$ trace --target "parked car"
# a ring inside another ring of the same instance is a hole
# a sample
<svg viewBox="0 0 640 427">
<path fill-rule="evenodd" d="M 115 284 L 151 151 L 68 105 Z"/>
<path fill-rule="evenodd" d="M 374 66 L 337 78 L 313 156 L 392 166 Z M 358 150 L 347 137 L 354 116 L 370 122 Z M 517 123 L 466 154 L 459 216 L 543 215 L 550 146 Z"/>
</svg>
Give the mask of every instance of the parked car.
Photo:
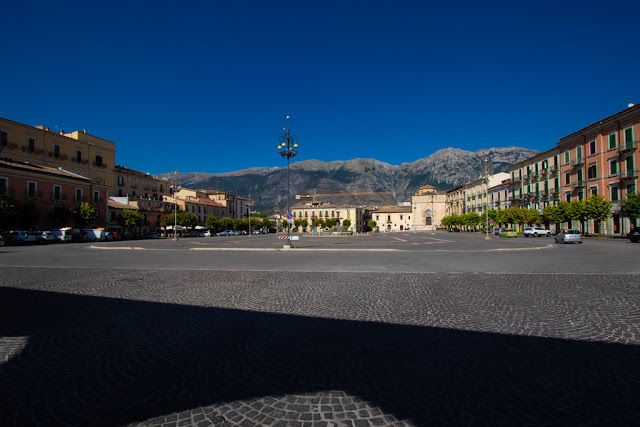
<svg viewBox="0 0 640 427">
<path fill-rule="evenodd" d="M 560 233 L 555 236 L 555 243 L 578 243 L 582 244 L 582 237 L 578 229 L 563 229 Z"/>
<path fill-rule="evenodd" d="M 143 235 L 142 234 L 142 239 L 158 239 L 160 238 L 160 234 L 156 232 L 150 232 Z"/>
<path fill-rule="evenodd" d="M 35 243 L 35 236 L 28 233 L 24 231 L 11 231 L 4 235 L 6 244 L 10 244 L 15 245 L 30 244 Z"/>
<path fill-rule="evenodd" d="M 500 235 L 501 229 L 500 227 L 495 227 L 493 231 L 493 234 L 496 235 Z"/>
<path fill-rule="evenodd" d="M 48 231 L 33 231 L 28 233 L 30 235 L 34 236 L 35 242 L 38 244 L 42 244 L 55 243 L 56 239 L 53 235 L 53 234 Z"/>
<path fill-rule="evenodd" d="M 0 246 L 5 246 L 5 242 L 4 237 L 1 233 L 0 235 Z"/>
<path fill-rule="evenodd" d="M 451 228 L 449 228 L 449 232 L 460 232 L 461 230 L 459 228 L 455 227 Z"/>
<path fill-rule="evenodd" d="M 200 232 L 200 237 L 212 237 L 212 233 L 208 230 L 206 231 L 205 231 L 201 233 Z"/>
<path fill-rule="evenodd" d="M 500 237 L 507 237 L 505 238 L 513 237 L 517 238 L 518 235 L 515 229 L 507 228 L 503 228 L 500 232 Z"/>
<path fill-rule="evenodd" d="M 525 237 L 529 237 L 533 236 L 534 237 L 543 236 L 550 237 L 551 235 L 551 231 L 541 227 L 532 227 L 524 230 L 523 233 Z"/>
<path fill-rule="evenodd" d="M 69 229 L 52 229 L 48 231 L 53 235 L 56 240 L 56 242 L 61 242 L 65 243 L 67 242 L 71 242 L 72 238 L 71 237 L 71 230 Z"/>
<path fill-rule="evenodd" d="M 631 242 L 635 242 L 636 243 L 640 242 L 640 227 L 634 227 L 629 233 L 627 237 L 629 238 Z"/>
<path fill-rule="evenodd" d="M 85 242 L 86 240 L 85 235 L 84 235 L 80 232 L 72 232 L 71 235 L 71 241 L 74 243 L 78 243 Z"/>
<path fill-rule="evenodd" d="M 236 231 L 232 230 L 227 230 L 217 233 L 217 236 L 237 236 L 238 234 Z"/>
</svg>

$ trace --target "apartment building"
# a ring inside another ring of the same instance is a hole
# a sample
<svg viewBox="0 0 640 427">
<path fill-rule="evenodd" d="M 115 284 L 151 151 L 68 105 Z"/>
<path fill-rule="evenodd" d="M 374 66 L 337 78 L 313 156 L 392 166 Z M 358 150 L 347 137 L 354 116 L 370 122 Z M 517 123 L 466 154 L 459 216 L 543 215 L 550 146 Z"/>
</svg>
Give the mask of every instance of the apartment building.
<svg viewBox="0 0 640 427">
<path fill-rule="evenodd" d="M 509 196 L 511 188 L 510 179 L 505 179 L 501 183 L 489 188 L 489 209 L 499 210 L 503 210 L 508 209 L 512 206 Z"/>
<path fill-rule="evenodd" d="M 154 177 L 149 174 L 118 165 L 113 168 L 114 184 L 111 189 L 110 196 L 119 197 L 127 197 L 133 199 L 137 198 L 155 200 L 162 200 L 164 196 L 171 195 L 171 187 L 173 184 L 166 180 Z"/>
<path fill-rule="evenodd" d="M 460 215 L 466 213 L 466 209 L 465 188 L 463 184 L 445 192 L 445 216 Z"/>
<path fill-rule="evenodd" d="M 620 203 L 629 193 L 638 191 L 638 181 L 640 158 L 638 143 L 640 139 L 640 105 L 630 105 L 627 109 L 592 124 L 561 139 L 558 144 L 560 159 L 560 197 L 567 201 L 584 199 L 592 195 L 600 195 L 613 202 L 612 215 L 603 225 L 604 230 L 600 230 L 598 222 L 588 221 L 588 232 L 608 234 L 624 234 L 629 231 L 630 224 L 629 219 L 624 217 Z"/>
<path fill-rule="evenodd" d="M 556 205 L 560 198 L 561 185 L 560 178 L 559 148 L 556 147 L 525 160 L 515 164 L 509 167 L 511 190 L 511 201 L 514 206 L 530 209 L 537 209 L 541 211 L 548 205 Z"/>
<path fill-rule="evenodd" d="M 6 119 L 0 117 L 0 148 L 2 148 L 2 156 L 10 158 L 20 162 L 26 162 L 54 168 L 61 168 L 70 172 L 89 178 L 92 183 L 109 187 L 113 185 L 113 175 L 112 171 L 115 161 L 115 143 L 89 134 L 85 130 L 66 133 L 62 130 L 54 131 L 44 126 L 31 126 Z"/>
<path fill-rule="evenodd" d="M 215 190 L 199 190 L 206 194 L 209 199 L 219 203 L 226 208 L 226 216 L 232 218 L 236 218 L 240 219 L 249 217 L 250 205 L 251 202 L 249 198 L 240 197 L 234 194 L 224 192 Z"/>
<path fill-rule="evenodd" d="M 349 219 L 351 224 L 348 230 L 357 233 L 362 232 L 366 224 L 365 208 L 361 206 L 345 205 L 335 205 L 319 201 L 315 202 L 309 202 L 303 205 L 291 207 L 291 211 L 293 215 L 293 219 L 307 219 L 309 225 L 305 231 L 310 231 L 312 227 L 312 221 L 314 218 L 323 219 L 334 219 L 338 221 L 338 224 L 342 224 L 345 219 Z"/>
<path fill-rule="evenodd" d="M 31 202 L 38 206 L 40 213 L 39 217 L 34 225 L 36 229 L 47 229 L 63 225 L 53 223 L 53 213 L 57 207 L 63 206 L 71 210 L 79 203 L 88 202 L 98 213 L 98 218 L 95 224 L 89 224 L 89 226 L 104 227 L 106 222 L 107 214 L 107 186 L 102 184 L 94 183 L 91 179 L 62 169 L 19 161 L 3 157 L 0 161 L 0 196 L 11 196 L 21 203 Z M 68 226 L 72 225 L 72 219 L 69 217 L 68 224 L 62 224 Z"/>
<path fill-rule="evenodd" d="M 125 209 L 138 210 L 142 218 L 141 224 L 137 227 L 135 231 L 142 234 L 147 232 L 156 230 L 160 225 L 160 217 L 165 214 L 172 213 L 174 209 L 174 203 L 163 199 L 157 200 L 148 198 L 132 197 L 117 197 L 111 196 L 109 199 L 109 216 L 108 229 L 118 230 L 122 228 L 117 222 L 117 216 Z"/>
<path fill-rule="evenodd" d="M 376 223 L 379 231 L 391 232 L 398 231 L 411 230 L 411 225 L 413 210 L 411 205 L 407 206 L 386 206 L 375 209 L 371 213 L 371 217 Z"/>
<path fill-rule="evenodd" d="M 175 193 L 179 207 L 186 212 L 193 213 L 198 219 L 200 225 L 205 226 L 206 218 L 210 215 L 212 215 L 219 219 L 226 217 L 234 218 L 229 215 L 227 207 L 215 200 L 210 199 L 208 190 L 181 189 Z M 173 197 L 165 197 L 165 200 L 170 201 L 174 201 Z"/>
<path fill-rule="evenodd" d="M 487 209 L 493 209 L 488 199 L 491 188 L 502 184 L 505 180 L 509 179 L 509 174 L 505 172 L 495 174 L 491 175 L 487 178 L 480 178 L 474 181 L 468 183 L 463 186 L 464 190 L 466 213 L 474 212 L 479 214 L 486 213 Z"/>
</svg>

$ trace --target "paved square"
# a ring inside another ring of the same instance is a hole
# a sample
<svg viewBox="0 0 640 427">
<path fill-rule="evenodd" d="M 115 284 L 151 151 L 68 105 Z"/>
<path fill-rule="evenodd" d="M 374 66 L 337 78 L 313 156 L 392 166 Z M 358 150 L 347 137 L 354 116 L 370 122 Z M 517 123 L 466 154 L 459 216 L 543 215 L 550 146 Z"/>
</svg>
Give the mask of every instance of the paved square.
<svg viewBox="0 0 640 427">
<path fill-rule="evenodd" d="M 84 268 L 2 268 L 0 284 L 0 419 L 7 425 L 283 425 L 578 424 L 582 423 L 632 425 L 640 419 L 640 276 L 633 274 L 612 275 L 420 273 L 360 273 Z"/>
</svg>

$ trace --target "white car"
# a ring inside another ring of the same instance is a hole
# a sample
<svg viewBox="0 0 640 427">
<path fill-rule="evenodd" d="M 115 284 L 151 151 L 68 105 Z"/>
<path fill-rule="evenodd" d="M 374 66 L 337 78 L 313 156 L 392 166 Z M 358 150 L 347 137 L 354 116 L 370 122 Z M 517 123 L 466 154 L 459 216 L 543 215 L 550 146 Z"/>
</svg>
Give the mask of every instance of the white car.
<svg viewBox="0 0 640 427">
<path fill-rule="evenodd" d="M 534 237 L 543 236 L 550 237 L 551 235 L 551 231 L 541 227 L 532 227 L 524 230 L 523 233 L 525 237 L 529 237 L 533 236 Z"/>
</svg>

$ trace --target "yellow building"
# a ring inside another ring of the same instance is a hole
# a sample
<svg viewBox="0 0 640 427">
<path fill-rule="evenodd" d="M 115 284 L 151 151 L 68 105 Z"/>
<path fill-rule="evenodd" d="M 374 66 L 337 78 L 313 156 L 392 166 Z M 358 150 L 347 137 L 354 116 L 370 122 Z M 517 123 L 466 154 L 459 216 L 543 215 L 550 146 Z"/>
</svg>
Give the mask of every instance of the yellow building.
<svg viewBox="0 0 640 427">
<path fill-rule="evenodd" d="M 56 132 L 44 126 L 31 126 L 6 119 L 0 117 L 0 146 L 2 150 L 2 156 L 23 162 L 27 162 L 55 168 L 60 168 L 88 178 L 95 184 L 113 187 L 113 169 L 115 161 L 115 143 L 89 134 L 85 130 L 68 133 L 62 131 Z"/>
</svg>

